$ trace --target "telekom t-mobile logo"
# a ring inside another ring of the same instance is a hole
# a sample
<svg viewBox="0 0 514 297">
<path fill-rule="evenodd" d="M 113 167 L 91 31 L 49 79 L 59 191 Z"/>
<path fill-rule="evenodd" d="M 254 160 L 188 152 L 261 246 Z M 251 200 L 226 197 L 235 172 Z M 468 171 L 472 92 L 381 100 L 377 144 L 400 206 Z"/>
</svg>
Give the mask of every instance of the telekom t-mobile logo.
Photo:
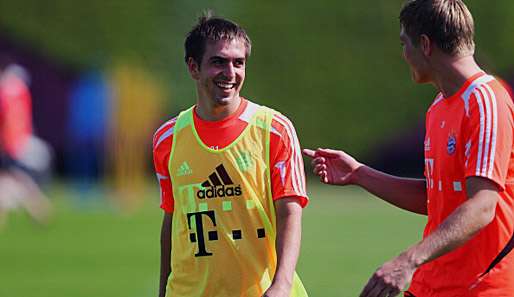
<svg viewBox="0 0 514 297">
<path fill-rule="evenodd" d="M 211 241 L 218 241 L 218 231 L 212 230 L 206 232 L 207 226 L 212 225 L 212 227 L 216 227 L 216 218 L 215 211 L 211 210 L 196 212 L 187 214 L 188 227 L 191 232 L 189 235 L 191 243 L 197 243 L 198 247 L 198 251 L 195 253 L 195 257 L 213 256 L 213 253 L 209 251 L 206 245 L 206 240 Z M 251 234 L 244 235 L 241 229 L 239 228 L 231 230 L 232 240 L 242 240 L 244 236 L 251 236 Z M 266 232 L 264 228 L 257 228 L 253 236 L 261 239 L 266 237 Z"/>
<path fill-rule="evenodd" d="M 190 234 L 190 238 L 191 242 L 198 242 L 198 251 L 195 255 L 195 257 L 210 256 L 213 254 L 211 252 L 207 251 L 206 246 L 204 231 L 203 216 L 205 216 L 211 220 L 213 226 L 216 226 L 215 212 L 212 210 L 209 211 L 205 211 L 192 213 L 187 213 L 188 226 L 190 230 L 193 229 L 192 222 L 192 218 L 194 218 L 195 225 L 194 228 L 196 232 Z M 207 233 L 209 241 L 218 240 L 218 236 L 217 231 L 214 230 Z"/>
</svg>

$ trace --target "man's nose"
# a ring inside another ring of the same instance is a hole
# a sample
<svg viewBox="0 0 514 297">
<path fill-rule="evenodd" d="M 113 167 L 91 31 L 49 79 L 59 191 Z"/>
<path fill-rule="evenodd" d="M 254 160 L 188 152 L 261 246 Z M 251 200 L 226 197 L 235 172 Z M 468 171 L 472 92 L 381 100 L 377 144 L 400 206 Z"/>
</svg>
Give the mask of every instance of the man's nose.
<svg viewBox="0 0 514 297">
<path fill-rule="evenodd" d="M 227 63 L 225 68 L 224 70 L 224 74 L 227 78 L 231 79 L 235 77 L 235 69 L 233 64 L 231 63 Z"/>
</svg>

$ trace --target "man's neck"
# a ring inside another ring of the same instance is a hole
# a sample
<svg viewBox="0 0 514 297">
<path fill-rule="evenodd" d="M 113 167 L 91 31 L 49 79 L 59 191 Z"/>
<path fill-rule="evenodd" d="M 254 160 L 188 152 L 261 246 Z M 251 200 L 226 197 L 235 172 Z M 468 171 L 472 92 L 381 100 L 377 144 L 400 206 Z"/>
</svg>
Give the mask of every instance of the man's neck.
<svg viewBox="0 0 514 297">
<path fill-rule="evenodd" d="M 449 97 L 457 93 L 466 81 L 475 74 L 482 71 L 475 61 L 472 55 L 461 57 L 454 57 L 446 56 L 440 59 L 438 64 L 434 65 L 434 72 L 433 83 L 437 89 L 441 92 L 445 98 Z"/>
<path fill-rule="evenodd" d="M 211 100 L 197 100 L 196 112 L 199 117 L 203 120 L 208 121 L 217 121 L 225 119 L 231 115 L 236 112 L 242 101 L 241 96 L 236 96 L 238 97 L 232 99 L 231 102 L 225 105 L 221 105 L 217 104 Z"/>
</svg>

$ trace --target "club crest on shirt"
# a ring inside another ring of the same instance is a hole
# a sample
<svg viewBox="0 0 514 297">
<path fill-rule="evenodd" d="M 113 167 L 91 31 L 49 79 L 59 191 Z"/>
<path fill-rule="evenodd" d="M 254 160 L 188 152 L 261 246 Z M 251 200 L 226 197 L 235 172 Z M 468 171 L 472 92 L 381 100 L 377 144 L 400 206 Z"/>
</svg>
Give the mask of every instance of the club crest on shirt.
<svg viewBox="0 0 514 297">
<path fill-rule="evenodd" d="M 454 134 L 450 134 L 448 138 L 447 149 L 447 151 L 449 155 L 453 155 L 455 153 L 456 149 L 457 142 L 456 138 Z"/>
</svg>

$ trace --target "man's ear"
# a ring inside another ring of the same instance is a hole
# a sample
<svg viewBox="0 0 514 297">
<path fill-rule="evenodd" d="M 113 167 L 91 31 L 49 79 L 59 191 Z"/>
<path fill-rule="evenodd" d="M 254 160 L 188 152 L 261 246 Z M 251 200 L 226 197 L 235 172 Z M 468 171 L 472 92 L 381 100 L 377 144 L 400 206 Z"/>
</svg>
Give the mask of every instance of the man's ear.
<svg viewBox="0 0 514 297">
<path fill-rule="evenodd" d="M 419 47 L 420 45 L 421 50 L 425 56 L 426 57 L 430 57 L 432 54 L 433 48 L 433 44 L 429 37 L 427 35 L 423 34 L 421 34 L 419 42 Z"/>
<path fill-rule="evenodd" d="M 188 70 L 189 70 L 191 76 L 194 80 L 198 80 L 199 79 L 200 65 L 191 57 L 189 57 L 187 61 Z"/>
</svg>

